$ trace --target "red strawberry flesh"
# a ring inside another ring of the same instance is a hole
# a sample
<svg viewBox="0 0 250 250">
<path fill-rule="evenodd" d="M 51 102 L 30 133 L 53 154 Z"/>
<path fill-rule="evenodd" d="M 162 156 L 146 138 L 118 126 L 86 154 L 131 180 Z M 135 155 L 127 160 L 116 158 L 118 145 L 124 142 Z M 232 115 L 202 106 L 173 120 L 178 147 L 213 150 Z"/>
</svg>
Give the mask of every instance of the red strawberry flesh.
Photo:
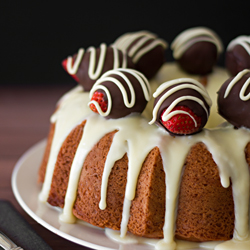
<svg viewBox="0 0 250 250">
<path fill-rule="evenodd" d="M 101 92 L 97 91 L 95 91 L 91 99 L 91 101 L 96 101 L 99 105 L 102 111 L 104 112 L 108 111 L 107 110 L 108 103 L 105 97 L 105 94 Z M 98 113 L 98 111 L 96 107 L 92 102 L 89 106 L 92 111 Z"/>
<path fill-rule="evenodd" d="M 62 62 L 62 66 L 66 72 L 68 72 L 67 67 L 67 59 L 64 59 Z M 70 74 L 75 81 L 79 82 L 79 81 L 78 77 L 74 74 L 72 75 Z"/>
<path fill-rule="evenodd" d="M 178 135 L 188 135 L 193 134 L 199 131 L 200 130 L 201 122 L 201 117 L 199 117 L 195 114 L 194 114 L 192 110 L 187 107 L 183 106 L 176 106 L 170 113 L 174 111 L 179 111 L 179 110 L 187 112 L 194 118 L 197 124 L 195 127 L 195 123 L 191 117 L 187 114 L 180 113 L 173 116 L 168 120 L 167 121 L 163 121 L 162 117 L 166 109 L 162 111 L 161 118 L 161 122 L 162 124 L 170 133 Z"/>
</svg>

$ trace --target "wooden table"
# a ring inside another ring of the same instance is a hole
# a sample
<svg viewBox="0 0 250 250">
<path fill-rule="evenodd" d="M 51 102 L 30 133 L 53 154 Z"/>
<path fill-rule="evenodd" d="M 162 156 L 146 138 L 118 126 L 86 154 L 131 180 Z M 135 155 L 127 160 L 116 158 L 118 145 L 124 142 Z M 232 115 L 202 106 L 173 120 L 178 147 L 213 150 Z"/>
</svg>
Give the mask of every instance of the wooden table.
<svg viewBox="0 0 250 250">
<path fill-rule="evenodd" d="M 51 86 L 47 85 L 11 86 L 0 86 L 0 174 L 0 199 L 4 199 L 9 200 L 40 236 L 55 250 L 64 250 L 72 249 L 77 250 L 90 249 L 77 245 L 58 236 L 41 226 L 30 217 L 18 204 L 13 194 L 11 186 L 11 175 L 16 162 L 23 153 L 34 144 L 47 136 L 49 125 L 49 119 L 51 114 L 54 110 L 55 105 L 59 97 L 75 85 L 57 85 Z"/>
</svg>

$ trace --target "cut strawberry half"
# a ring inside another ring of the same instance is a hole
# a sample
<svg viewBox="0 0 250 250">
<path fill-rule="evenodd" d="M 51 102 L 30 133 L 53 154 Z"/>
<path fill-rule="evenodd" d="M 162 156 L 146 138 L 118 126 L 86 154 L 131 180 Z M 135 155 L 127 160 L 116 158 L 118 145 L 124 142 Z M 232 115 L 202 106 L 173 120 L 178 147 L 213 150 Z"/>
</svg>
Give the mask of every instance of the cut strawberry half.
<svg viewBox="0 0 250 250">
<path fill-rule="evenodd" d="M 180 113 L 173 116 L 168 120 L 167 121 L 163 121 L 162 117 L 166 109 L 162 111 L 161 118 L 161 122 L 164 127 L 171 133 L 177 135 L 188 135 L 193 134 L 199 131 L 201 126 L 201 117 L 199 117 L 195 114 L 193 112 L 191 109 L 185 106 L 176 106 L 170 113 L 174 111 L 184 111 L 189 113 L 189 116 L 188 114 Z M 196 121 L 196 125 L 194 121 L 194 119 Z"/>
<path fill-rule="evenodd" d="M 95 91 L 91 99 L 91 101 L 96 101 L 99 105 L 102 111 L 105 112 L 107 111 L 108 103 L 108 102 L 105 97 L 105 94 L 104 93 L 99 91 Z M 99 113 L 95 105 L 96 104 L 91 103 L 89 106 L 92 111 L 98 113 Z"/>
<path fill-rule="evenodd" d="M 62 66 L 67 73 L 68 73 L 67 66 L 67 59 L 64 59 L 62 62 Z M 74 75 L 70 74 L 75 81 L 79 82 L 79 81 L 78 77 L 74 74 L 72 74 Z M 73 61 L 72 63 L 74 63 Z"/>
</svg>

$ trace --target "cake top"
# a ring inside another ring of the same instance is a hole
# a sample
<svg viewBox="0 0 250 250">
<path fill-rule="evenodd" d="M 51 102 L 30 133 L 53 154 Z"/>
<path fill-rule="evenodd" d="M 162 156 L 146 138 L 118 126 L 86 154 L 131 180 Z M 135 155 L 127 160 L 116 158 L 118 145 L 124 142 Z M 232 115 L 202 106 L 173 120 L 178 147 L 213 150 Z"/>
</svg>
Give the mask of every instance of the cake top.
<svg viewBox="0 0 250 250">
<path fill-rule="evenodd" d="M 91 110 L 108 119 L 115 119 L 123 117 L 133 113 L 142 113 L 150 99 L 151 95 L 152 80 L 150 85 L 148 79 L 154 76 L 160 69 L 165 61 L 165 51 L 169 44 L 155 34 L 148 31 L 140 31 L 126 33 L 118 38 L 109 47 L 103 42 L 99 48 L 89 47 L 86 51 L 82 48 L 75 54 L 69 57 L 63 61 L 63 66 L 68 73 L 84 88 L 84 91 L 90 91 L 90 101 L 89 106 Z M 207 77 L 211 72 L 220 54 L 223 50 L 223 45 L 218 35 L 210 29 L 205 27 L 194 27 L 186 30 L 180 33 L 174 40 L 171 45 L 174 57 L 184 72 L 193 74 L 193 77 L 186 79 L 184 83 L 178 78 L 173 81 L 164 84 L 158 88 L 154 95 L 155 100 L 152 123 L 156 123 L 173 135 L 180 134 L 188 135 L 200 132 L 207 122 L 210 113 L 211 99 L 207 95 L 205 88 L 198 86 L 196 80 L 203 83 L 203 79 L 208 79 Z M 250 39 L 246 36 L 241 36 L 231 41 L 226 51 L 233 54 L 237 58 L 236 48 L 240 47 L 244 52 L 244 62 L 249 62 L 250 69 Z M 185 123 L 193 124 L 192 129 L 184 131 L 172 131 L 167 123 L 173 122 L 176 117 L 181 117 Z M 244 68 L 249 66 L 245 63 Z M 237 123 L 236 127 L 241 126 Z M 244 63 L 237 63 L 241 65 Z"/>
</svg>

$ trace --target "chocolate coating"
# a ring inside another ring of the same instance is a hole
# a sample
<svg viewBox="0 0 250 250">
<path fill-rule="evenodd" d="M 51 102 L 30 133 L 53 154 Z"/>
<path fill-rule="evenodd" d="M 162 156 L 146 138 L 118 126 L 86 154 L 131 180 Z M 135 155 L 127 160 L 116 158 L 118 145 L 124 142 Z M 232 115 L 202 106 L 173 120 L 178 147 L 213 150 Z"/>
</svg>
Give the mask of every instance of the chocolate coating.
<svg viewBox="0 0 250 250">
<path fill-rule="evenodd" d="M 136 69 L 141 72 L 149 79 L 150 79 L 155 76 L 158 71 L 161 67 L 166 61 L 165 54 L 165 48 L 161 45 L 156 46 L 156 47 L 149 51 L 140 58 L 135 64 Z M 150 39 L 142 48 L 146 47 L 148 45 L 154 41 L 156 39 Z M 133 43 L 132 43 L 128 50 L 129 51 L 133 46 L 139 39 L 138 39 Z"/>
<path fill-rule="evenodd" d="M 226 98 L 224 98 L 224 95 L 227 87 L 234 77 L 229 78 L 227 81 L 225 81 L 218 92 L 217 105 L 218 103 L 218 113 L 230 123 L 236 127 L 236 128 L 245 127 L 250 128 L 250 121 L 249 117 L 250 107 L 250 100 L 248 100 L 244 101 L 240 99 L 240 92 L 244 84 L 250 76 L 250 72 L 249 74 L 244 75 L 233 87 Z M 250 92 L 250 86 L 248 86 L 245 92 L 245 96 L 246 95 Z"/>
<path fill-rule="evenodd" d="M 161 127 L 162 127 L 171 133 L 171 132 L 166 129 L 165 126 L 162 125 L 161 120 L 161 116 L 162 112 L 172 104 L 177 98 L 187 96 L 193 96 L 198 98 L 202 101 L 204 102 L 205 106 L 208 111 L 208 115 L 210 111 L 210 106 L 209 106 L 204 98 L 200 93 L 193 89 L 188 88 L 184 88 L 175 92 L 166 98 L 162 103 L 157 113 L 156 124 Z M 206 112 L 202 106 L 196 102 L 191 100 L 185 100 L 180 102 L 175 106 L 185 106 L 191 109 L 197 116 L 201 117 L 201 124 L 200 128 L 196 133 L 200 132 L 207 122 L 208 118 Z M 154 107 L 155 107 L 160 98 L 167 92 L 173 88 L 181 84 L 187 84 L 185 83 L 191 84 L 193 84 L 189 82 L 181 82 L 183 83 L 173 85 L 168 88 L 165 89 L 160 95 L 155 98 Z"/>
<path fill-rule="evenodd" d="M 164 40 L 160 39 L 154 34 L 150 32 L 146 31 L 138 31 L 140 32 L 128 33 L 123 35 L 117 39 L 113 45 L 119 49 L 123 50 L 126 53 L 131 57 L 136 69 L 141 72 L 149 79 L 155 76 L 158 71 L 163 64 L 166 60 L 165 56 L 165 52 L 168 45 Z M 141 54 L 139 59 L 136 57 Z"/>
<path fill-rule="evenodd" d="M 91 54 L 89 50 L 87 50 L 84 54 L 80 63 L 77 71 L 74 77 L 78 82 L 79 84 L 83 86 L 85 91 L 90 91 L 95 82 L 100 78 L 102 74 L 103 74 L 109 70 L 114 69 L 114 48 L 110 47 L 107 47 L 104 60 L 103 62 L 100 62 L 102 64 L 102 68 L 101 72 L 98 76 L 97 78 L 93 79 L 92 80 L 89 74 L 90 56 Z M 126 63 L 126 68 L 135 68 L 135 66 L 130 58 L 122 52 L 123 51 L 118 50 L 119 60 L 118 58 L 119 63 L 119 67 L 122 67 L 124 59 L 124 57 L 126 57 L 127 65 Z M 95 71 L 99 62 L 101 51 L 100 47 L 96 48 L 95 63 Z M 77 57 L 77 54 L 73 54 L 73 61 L 74 63 Z"/>
<path fill-rule="evenodd" d="M 205 41 L 201 41 L 196 43 L 195 43 L 185 51 L 181 58 L 177 60 L 177 61 L 181 67 L 183 69 L 189 73 L 194 74 L 205 75 L 211 72 L 213 68 L 217 61 L 218 56 L 217 49 L 216 45 L 210 42 Z"/>
<path fill-rule="evenodd" d="M 238 44 L 231 49 L 232 50 L 227 50 L 226 55 L 225 63 L 226 67 L 231 74 L 233 76 L 234 76 L 241 71 L 245 69 L 250 69 L 250 56 L 246 50 L 245 49 L 245 48 Z M 250 49 L 250 44 L 249 47 Z"/>
<path fill-rule="evenodd" d="M 128 79 L 132 85 L 133 88 L 135 93 L 135 102 L 133 106 L 129 108 L 125 104 L 122 93 L 119 87 L 112 81 L 104 81 L 100 83 L 100 85 L 105 86 L 108 90 L 111 96 L 112 104 L 108 102 L 108 105 L 112 105 L 110 113 L 106 116 L 105 117 L 105 118 L 110 119 L 115 119 L 119 118 L 124 117 L 132 113 L 142 113 L 146 106 L 148 102 L 145 97 L 144 94 L 143 90 L 139 81 L 133 75 L 128 72 L 123 72 L 123 73 Z M 125 89 L 126 92 L 128 96 L 128 100 L 130 104 L 131 98 L 131 94 L 128 85 L 124 79 L 120 76 L 112 73 L 107 76 L 113 78 L 119 81 Z M 108 100 L 106 92 L 101 89 L 98 89 L 98 85 L 95 89 L 95 91 L 99 91 L 103 93 L 104 93 L 105 99 L 106 100 Z M 100 80 L 103 78 L 99 79 Z"/>
</svg>

